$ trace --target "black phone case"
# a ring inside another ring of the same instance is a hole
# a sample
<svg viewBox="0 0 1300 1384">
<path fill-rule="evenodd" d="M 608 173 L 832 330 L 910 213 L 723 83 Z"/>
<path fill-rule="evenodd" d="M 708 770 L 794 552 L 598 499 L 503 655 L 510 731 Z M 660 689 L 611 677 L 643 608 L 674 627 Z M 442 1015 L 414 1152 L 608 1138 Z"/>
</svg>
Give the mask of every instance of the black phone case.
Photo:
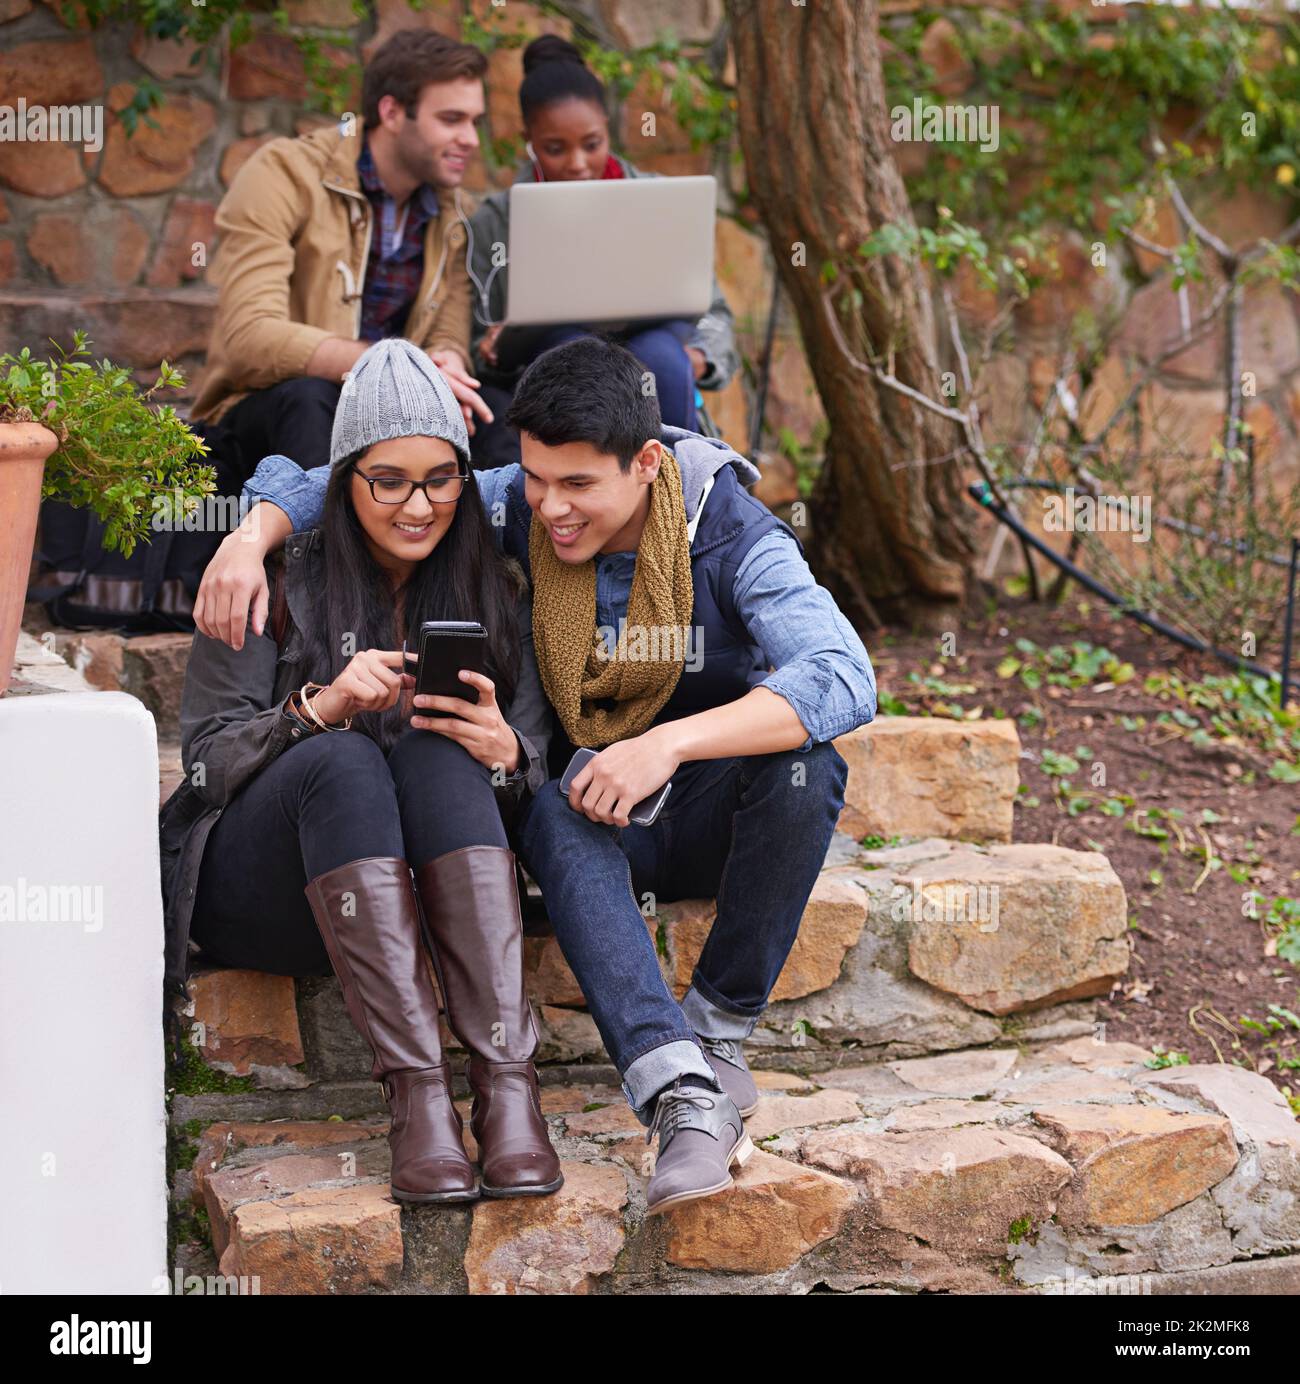
<svg viewBox="0 0 1300 1384">
<path fill-rule="evenodd" d="M 415 694 L 453 696 L 477 705 L 479 698 L 479 691 L 460 680 L 459 671 L 464 668 L 486 674 L 487 631 L 472 622 L 443 622 L 435 626 L 426 623 L 421 628 Z M 416 708 L 417 714 L 430 717 L 446 716 L 450 713 L 428 708 Z"/>
</svg>

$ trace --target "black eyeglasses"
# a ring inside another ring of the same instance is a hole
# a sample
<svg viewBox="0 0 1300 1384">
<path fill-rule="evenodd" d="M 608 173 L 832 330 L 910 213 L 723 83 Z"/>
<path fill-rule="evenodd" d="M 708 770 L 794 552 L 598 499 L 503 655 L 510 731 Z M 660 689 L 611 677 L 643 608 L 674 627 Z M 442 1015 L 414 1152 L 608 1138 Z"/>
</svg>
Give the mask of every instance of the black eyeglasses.
<svg viewBox="0 0 1300 1384">
<path fill-rule="evenodd" d="M 391 476 L 370 477 L 354 466 L 355 473 L 369 486 L 373 498 L 377 503 L 396 505 L 407 503 L 417 488 L 423 491 L 426 499 L 435 504 L 456 502 L 462 492 L 464 484 L 469 478 L 468 473 L 458 472 L 452 475 L 432 477 L 418 482 L 407 478 Z"/>
</svg>

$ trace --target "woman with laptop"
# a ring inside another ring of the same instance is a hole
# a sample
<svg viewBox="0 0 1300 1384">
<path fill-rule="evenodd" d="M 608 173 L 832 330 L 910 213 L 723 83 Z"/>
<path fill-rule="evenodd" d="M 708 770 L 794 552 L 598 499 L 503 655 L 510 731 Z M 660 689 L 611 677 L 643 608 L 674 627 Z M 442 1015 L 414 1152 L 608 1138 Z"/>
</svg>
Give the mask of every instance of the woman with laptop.
<svg viewBox="0 0 1300 1384">
<path fill-rule="evenodd" d="M 516 175 L 515 183 L 652 178 L 610 151 L 606 88 L 584 62 L 575 46 L 556 35 L 545 35 L 530 42 L 523 54 L 524 77 L 519 95 L 529 158 Z M 486 196 L 471 221 L 472 316 L 471 345 L 482 395 L 498 421 L 478 428 L 472 442 L 476 466 L 498 466 L 519 460 L 518 440 L 502 420 L 522 370 L 545 350 L 590 333 L 581 324 L 562 324 L 500 339 L 506 316 L 508 269 L 493 248 L 509 244 L 509 191 Z M 654 375 L 663 422 L 694 431 L 697 427 L 695 390 L 724 388 L 738 366 L 732 314 L 716 283 L 709 311 L 696 321 L 674 319 L 612 332 Z"/>
<path fill-rule="evenodd" d="M 345 378 L 332 429 L 329 479 L 320 526 L 288 538 L 267 628 L 235 649 L 199 633 L 190 654 L 180 712 L 185 778 L 160 813 L 169 980 L 183 981 L 190 936 L 219 964 L 285 975 L 337 974 L 351 1019 L 368 1044 L 391 1111 L 391 1191 L 398 1201 L 434 1203 L 553 1193 L 564 1180 L 542 1116 L 533 1061 L 538 1036 L 524 983 L 522 931 L 515 865 L 502 817 L 543 784 L 551 716 L 538 678 L 523 574 L 499 554 L 470 465 L 466 423 L 446 379 L 420 347 L 394 336 L 372 344 Z M 481 1179 L 466 1157 L 428 960 L 433 959 L 451 1028 L 466 1049 Z M 405 649 L 419 654 L 408 674 Z"/>
</svg>

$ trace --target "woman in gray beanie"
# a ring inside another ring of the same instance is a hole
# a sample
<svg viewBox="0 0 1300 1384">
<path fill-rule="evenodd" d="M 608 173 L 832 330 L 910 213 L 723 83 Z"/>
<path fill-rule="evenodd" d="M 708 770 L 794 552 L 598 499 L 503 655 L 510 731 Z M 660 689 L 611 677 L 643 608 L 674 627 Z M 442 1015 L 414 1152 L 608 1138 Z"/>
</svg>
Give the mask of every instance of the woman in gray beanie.
<svg viewBox="0 0 1300 1384">
<path fill-rule="evenodd" d="M 350 1016 L 367 1043 L 391 1106 L 392 1195 L 403 1202 L 436 1202 L 553 1192 L 564 1181 L 540 1109 L 533 1055 L 538 1037 L 523 982 L 521 925 L 515 865 L 502 818 L 544 782 L 550 718 L 533 655 L 529 605 L 521 573 L 497 552 L 470 465 L 462 409 L 429 357 L 406 340 L 389 338 L 370 346 L 344 381 L 333 430 L 330 479 L 321 528 L 290 536 L 273 579 L 272 620 L 238 650 L 196 633 L 180 716 L 185 779 L 161 811 L 168 982 L 183 989 L 191 936 L 218 964 L 290 975 L 337 973 Z M 478 621 L 486 629 L 486 675 L 463 672 L 479 699 L 423 698 L 414 709 L 402 649 L 428 620 Z M 480 1149 L 481 1179 L 466 1157 L 448 1062 L 442 1050 L 430 961 L 436 969 L 450 1027 L 470 1053 L 471 1125 Z"/>
</svg>

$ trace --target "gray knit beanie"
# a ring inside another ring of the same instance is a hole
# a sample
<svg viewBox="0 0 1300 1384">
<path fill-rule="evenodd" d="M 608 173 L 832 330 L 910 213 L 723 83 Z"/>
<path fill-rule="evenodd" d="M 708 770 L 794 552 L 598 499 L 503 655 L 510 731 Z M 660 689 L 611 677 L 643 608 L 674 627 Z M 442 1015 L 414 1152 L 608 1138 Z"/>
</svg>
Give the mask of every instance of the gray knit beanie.
<svg viewBox="0 0 1300 1384">
<path fill-rule="evenodd" d="M 452 444 L 466 469 L 470 466 L 468 433 L 461 408 L 446 380 L 427 353 L 405 338 L 393 337 L 375 341 L 344 376 L 333 425 L 330 458 L 331 467 L 378 442 L 399 437 L 424 436 L 445 439 Z"/>
</svg>

